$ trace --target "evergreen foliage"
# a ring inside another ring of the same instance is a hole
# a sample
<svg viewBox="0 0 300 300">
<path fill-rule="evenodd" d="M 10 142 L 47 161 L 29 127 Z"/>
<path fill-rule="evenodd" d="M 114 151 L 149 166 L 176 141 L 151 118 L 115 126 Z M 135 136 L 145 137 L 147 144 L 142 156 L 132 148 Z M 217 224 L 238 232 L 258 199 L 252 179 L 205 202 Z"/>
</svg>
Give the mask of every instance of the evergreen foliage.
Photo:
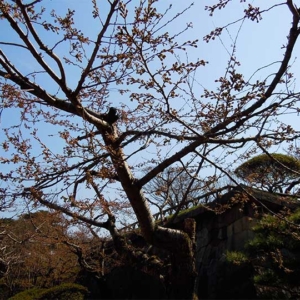
<svg viewBox="0 0 300 300">
<path fill-rule="evenodd" d="M 254 157 L 242 164 L 235 170 L 235 174 L 240 178 L 244 180 L 249 184 L 260 189 L 266 190 L 272 192 L 289 193 L 294 187 L 300 183 L 300 161 L 292 156 L 282 154 L 274 153 L 270 155 L 262 154 Z"/>
<path fill-rule="evenodd" d="M 245 248 L 245 252 L 228 252 L 226 256 L 227 261 L 238 265 L 243 264 L 252 264 L 255 271 L 253 281 L 256 286 L 260 296 L 266 298 L 299 298 L 300 296 L 300 234 L 299 230 L 300 218 L 300 209 L 292 213 L 287 213 L 280 215 L 287 218 L 278 219 L 278 216 L 266 215 L 260 221 L 253 229 L 256 234 L 253 240 L 249 241 Z"/>
</svg>

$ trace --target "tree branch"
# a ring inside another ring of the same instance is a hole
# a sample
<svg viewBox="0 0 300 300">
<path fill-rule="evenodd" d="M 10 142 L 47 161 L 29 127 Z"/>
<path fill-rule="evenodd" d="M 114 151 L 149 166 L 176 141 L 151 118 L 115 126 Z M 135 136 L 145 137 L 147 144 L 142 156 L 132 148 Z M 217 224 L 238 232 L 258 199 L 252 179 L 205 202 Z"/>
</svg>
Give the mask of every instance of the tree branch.
<svg viewBox="0 0 300 300">
<path fill-rule="evenodd" d="M 72 94 L 76 97 L 79 93 L 82 87 L 84 82 L 92 67 L 95 59 L 100 47 L 102 39 L 104 35 L 104 34 L 108 28 L 112 17 L 116 7 L 119 2 L 119 0 L 114 0 L 111 4 L 111 6 L 106 19 L 105 23 L 102 28 L 99 34 L 98 35 L 93 51 L 87 65 L 85 69 L 82 73 L 76 88 Z"/>
<path fill-rule="evenodd" d="M 66 77 L 64 69 L 62 64 L 60 60 L 57 55 L 54 54 L 41 40 L 39 36 L 32 25 L 32 23 L 28 15 L 26 10 L 26 6 L 22 4 L 21 0 L 16 0 L 16 2 L 19 6 L 20 7 L 27 26 L 28 26 L 30 32 L 39 46 L 41 50 L 46 51 L 44 52 L 50 56 L 56 63 L 60 71 L 61 78 L 62 79 L 57 81 L 54 76 L 54 71 L 52 77 L 59 85 L 66 94 L 67 96 L 70 91 L 66 88 Z"/>
<path fill-rule="evenodd" d="M 43 193 L 37 190 L 33 187 L 30 188 L 26 189 L 25 192 L 30 191 L 32 197 L 42 204 L 49 208 L 59 211 L 73 218 L 81 221 L 94 226 L 107 229 L 108 231 L 108 226 L 107 222 L 99 222 L 85 217 L 72 212 L 69 210 L 61 206 L 43 199 Z"/>
</svg>

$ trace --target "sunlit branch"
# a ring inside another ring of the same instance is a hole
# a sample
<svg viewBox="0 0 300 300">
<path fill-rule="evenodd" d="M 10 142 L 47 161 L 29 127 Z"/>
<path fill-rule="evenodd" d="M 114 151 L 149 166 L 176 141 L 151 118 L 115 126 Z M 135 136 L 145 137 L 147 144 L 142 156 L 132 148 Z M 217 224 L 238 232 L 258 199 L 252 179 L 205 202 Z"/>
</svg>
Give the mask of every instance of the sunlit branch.
<svg viewBox="0 0 300 300">
<path fill-rule="evenodd" d="M 287 170 L 291 173 L 294 174 L 298 174 L 296 175 L 300 176 L 300 172 L 297 171 L 292 169 L 286 165 L 285 165 L 273 156 L 267 151 L 266 150 L 259 142 L 258 140 L 257 145 L 263 152 L 264 153 L 272 160 L 270 161 L 275 161 L 276 163 L 277 164 L 282 167 L 282 168 Z"/>
<path fill-rule="evenodd" d="M 146 149 L 149 145 L 150 141 L 150 140 L 149 136 L 148 138 L 144 145 L 143 145 L 138 149 L 132 153 L 128 156 L 126 157 L 126 161 L 127 160 L 134 155 L 139 152 Z"/>
<path fill-rule="evenodd" d="M 44 0 L 36 0 L 27 4 L 23 4 L 25 8 L 26 7 L 29 7 L 35 5 L 35 4 L 43 1 Z"/>
<path fill-rule="evenodd" d="M 1 45 L 5 45 L 17 47 L 23 48 L 27 50 L 29 49 L 25 46 L 20 44 L 8 42 L 0 42 Z"/>
<path fill-rule="evenodd" d="M 181 201 L 176 209 L 175 213 L 172 216 L 168 221 L 167 224 L 172 224 L 173 222 L 176 218 L 183 206 L 186 202 L 188 196 L 193 185 L 195 181 L 197 176 L 202 168 L 203 165 L 205 161 L 203 157 L 202 157 L 200 162 L 198 166 L 195 174 L 192 178 L 183 196 Z M 206 147 L 204 147 L 203 151 L 205 154 L 203 155 L 207 155 L 207 153 L 205 153 Z M 182 164 L 184 168 L 184 164 Z"/>
<path fill-rule="evenodd" d="M 98 35 L 93 51 L 89 59 L 88 63 L 86 67 L 82 73 L 76 88 L 73 93 L 74 97 L 78 95 L 82 87 L 84 82 L 92 67 L 100 47 L 102 39 L 110 24 L 110 21 L 114 13 L 115 13 L 116 7 L 119 2 L 119 0 L 114 0 L 111 4 L 111 6 L 109 12 L 108 12 L 106 20 L 101 30 Z"/>
<path fill-rule="evenodd" d="M 27 13 L 26 7 L 22 4 L 21 0 L 16 0 L 16 2 L 19 6 L 20 7 L 25 20 L 27 26 L 30 32 L 39 46 L 41 50 L 45 51 L 45 53 L 55 61 L 60 71 L 61 79 L 59 80 L 56 76 L 54 72 L 50 68 L 41 58 L 38 61 L 51 76 L 59 85 L 64 92 L 68 95 L 69 91 L 66 87 L 66 77 L 64 69 L 62 64 L 60 60 L 57 55 L 56 55 L 42 42 L 39 36 L 32 25 L 31 21 Z M 32 47 L 28 47 L 31 51 L 35 50 L 33 45 L 30 46 Z M 28 42 L 29 44 L 29 39 Z"/>
<path fill-rule="evenodd" d="M 26 191 L 31 193 L 32 197 L 37 201 L 46 206 L 57 211 L 59 211 L 73 218 L 94 226 L 103 228 L 108 229 L 108 227 L 107 222 L 99 222 L 94 220 L 72 212 L 66 208 L 54 203 L 48 201 L 43 198 L 43 194 L 39 191 L 32 187 L 32 188 L 27 189 Z"/>
<path fill-rule="evenodd" d="M 92 186 L 101 204 L 103 210 L 110 218 L 114 217 L 113 214 L 110 209 L 108 202 L 106 201 L 93 180 L 93 178 L 91 178 L 90 183 Z"/>
<path fill-rule="evenodd" d="M 34 46 L 30 41 L 28 37 L 22 30 L 17 23 L 8 13 L 4 12 L 3 13 L 5 17 L 8 21 L 9 21 L 10 25 L 15 31 L 19 36 L 35 59 L 43 68 L 56 83 L 61 87 L 63 91 L 68 95 L 69 91 L 63 83 L 57 76 L 55 73 L 48 65 L 37 51 Z M 47 48 L 43 45 L 43 50 L 45 50 L 45 52 Z M 23 6 L 22 5 L 19 0 L 18 1 L 19 5 Z M 30 26 L 32 27 L 31 23 Z M 30 24 L 30 19 L 29 22 Z"/>
<path fill-rule="evenodd" d="M 252 114 L 265 103 L 267 99 L 271 97 L 275 89 L 280 82 L 281 79 L 287 68 L 295 45 L 300 32 L 300 29 L 298 29 L 299 17 L 294 14 L 293 19 L 292 27 L 290 29 L 288 41 L 285 52 L 284 57 L 278 70 L 274 78 L 266 91 L 262 97 L 248 108 L 240 112 L 238 116 L 234 115 L 222 122 L 221 122 L 206 133 L 209 136 L 213 135 L 219 131 L 224 128 L 238 117 L 241 120 L 238 122 L 240 126 L 245 122 L 245 120 L 249 119 Z M 290 3 L 293 5 L 291 0 L 286 3 Z"/>
</svg>

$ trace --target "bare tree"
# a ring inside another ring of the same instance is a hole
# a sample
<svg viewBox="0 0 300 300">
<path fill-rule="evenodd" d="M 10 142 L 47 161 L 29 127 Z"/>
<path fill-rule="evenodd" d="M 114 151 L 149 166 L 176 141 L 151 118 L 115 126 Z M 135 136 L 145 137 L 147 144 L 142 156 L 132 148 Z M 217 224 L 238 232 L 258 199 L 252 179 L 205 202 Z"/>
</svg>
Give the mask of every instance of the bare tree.
<svg viewBox="0 0 300 300">
<path fill-rule="evenodd" d="M 197 40 L 182 41 L 185 33 L 191 26 L 182 17 L 188 9 L 178 13 L 154 0 L 136 2 L 132 1 L 109 0 L 99 2 L 91 0 L 89 32 L 77 26 L 78 19 L 75 10 L 68 8 L 63 14 L 51 9 L 49 2 L 16 0 L 12 1 L 0 0 L 1 26 L 7 34 L 1 36 L 0 62 L 2 117 L 6 113 L 16 116 L 19 121 L 2 129 L 7 138 L 1 143 L 6 154 L 0 157 L 0 163 L 7 168 L 0 173 L 3 184 L 0 197 L 4 202 L 26 201 L 26 205 L 43 206 L 65 213 L 72 220 L 109 231 L 120 254 L 131 259 L 142 259 L 131 250 L 116 225 L 121 212 L 132 209 L 146 242 L 172 253 L 172 298 L 192 298 L 194 281 L 196 274 L 192 242 L 188 234 L 181 230 L 171 229 L 156 225 L 143 188 L 168 168 L 182 163 L 191 175 L 202 180 L 205 187 L 213 186 L 220 177 L 230 175 L 226 168 L 228 158 L 235 152 L 239 158 L 254 152 L 257 146 L 268 149 L 285 141 L 294 141 L 300 134 L 279 116 L 298 111 L 299 94 L 286 88 L 292 76 L 289 71 L 289 65 L 299 33 L 299 13 L 292 0 L 272 7 L 290 12 L 290 30 L 275 72 L 260 80 L 253 77 L 247 79 L 239 71 L 239 62 L 233 49 L 224 75 L 216 79 L 217 89 L 195 90 L 195 72 L 204 70 L 207 62 L 203 59 L 190 60 L 187 54 L 199 44 Z M 263 14 L 270 12 L 249 5 L 240 21 L 250 20 L 259 22 Z M 229 1 L 220 1 L 206 8 L 212 16 L 218 8 L 225 9 Z M 220 36 L 228 24 L 203 38 L 207 42 Z M 181 21 L 183 25 L 179 32 L 174 33 L 170 30 L 173 23 Z M 142 176 L 139 170 L 146 166 L 149 170 Z M 194 166 L 189 165 L 190 160 L 195 162 Z M 172 146 L 174 151 L 165 151 Z M 150 150 L 157 152 L 150 156 Z"/>
<path fill-rule="evenodd" d="M 152 180 L 149 183 L 145 188 L 145 194 L 147 195 L 149 202 L 157 207 L 161 210 L 168 208 L 173 208 L 179 205 L 185 197 L 185 208 L 198 204 L 196 198 L 202 194 L 204 190 L 201 181 L 197 180 L 195 182 L 194 178 L 189 176 L 190 175 L 183 170 L 185 169 L 175 168 L 176 169 L 170 168 L 165 170 Z"/>
<path fill-rule="evenodd" d="M 0 219 L 0 226 L 1 230 L 0 235 L 0 262 L 3 262 L 4 270 L 0 276 L 3 277 L 1 281 L 2 285 L 1 292 L 8 298 L 17 292 L 31 288 L 47 288 L 74 280 L 78 273 L 77 257 L 69 246 L 65 241 L 72 241 L 72 238 L 67 239 L 65 222 L 63 216 L 58 212 L 51 213 L 46 210 L 22 215 L 17 219 Z"/>
</svg>

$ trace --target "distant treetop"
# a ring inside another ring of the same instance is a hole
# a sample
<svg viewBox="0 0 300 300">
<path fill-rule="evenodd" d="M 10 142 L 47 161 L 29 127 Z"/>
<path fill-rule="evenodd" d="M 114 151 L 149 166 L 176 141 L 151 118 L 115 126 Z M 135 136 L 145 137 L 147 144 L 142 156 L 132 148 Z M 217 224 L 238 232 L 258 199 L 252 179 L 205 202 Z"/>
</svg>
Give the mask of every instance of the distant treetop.
<svg viewBox="0 0 300 300">
<path fill-rule="evenodd" d="M 271 154 L 262 154 L 254 157 L 239 166 L 235 171 L 236 175 L 254 187 L 271 192 L 290 193 L 298 194 L 300 189 L 295 187 L 300 184 L 300 160 L 288 155 L 276 153 Z"/>
</svg>

